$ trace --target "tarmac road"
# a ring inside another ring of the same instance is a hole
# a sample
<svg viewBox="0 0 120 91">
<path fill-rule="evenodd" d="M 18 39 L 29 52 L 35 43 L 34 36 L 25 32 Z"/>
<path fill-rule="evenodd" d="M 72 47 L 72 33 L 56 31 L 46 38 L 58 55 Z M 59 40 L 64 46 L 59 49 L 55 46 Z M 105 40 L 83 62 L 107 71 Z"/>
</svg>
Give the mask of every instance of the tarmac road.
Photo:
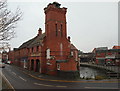
<svg viewBox="0 0 120 91">
<path fill-rule="evenodd" d="M 66 80 L 68 81 L 61 79 L 62 80 L 58 79 L 53 79 L 50 77 L 49 76 L 46 78 L 39 74 L 39 76 L 37 76 L 33 74 L 31 74 L 24 70 L 22 70 L 15 66 L 9 65 L 6 64 L 6 66 L 2 71 L 3 74 L 11 84 L 12 85 L 14 89 L 118 89 L 118 80 L 104 80 L 100 81 L 88 80 L 80 80 L 70 81 Z"/>
</svg>

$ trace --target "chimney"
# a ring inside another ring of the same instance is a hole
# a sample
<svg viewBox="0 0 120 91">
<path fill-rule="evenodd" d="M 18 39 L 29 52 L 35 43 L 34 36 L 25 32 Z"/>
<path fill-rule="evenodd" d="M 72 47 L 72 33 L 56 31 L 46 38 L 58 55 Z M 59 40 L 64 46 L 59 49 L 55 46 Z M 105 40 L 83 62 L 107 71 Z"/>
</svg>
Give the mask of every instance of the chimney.
<svg viewBox="0 0 120 91">
<path fill-rule="evenodd" d="M 38 35 L 39 37 L 42 33 L 42 31 L 40 27 L 38 31 Z"/>
<path fill-rule="evenodd" d="M 68 36 L 68 40 L 70 43 L 70 36 Z"/>
</svg>

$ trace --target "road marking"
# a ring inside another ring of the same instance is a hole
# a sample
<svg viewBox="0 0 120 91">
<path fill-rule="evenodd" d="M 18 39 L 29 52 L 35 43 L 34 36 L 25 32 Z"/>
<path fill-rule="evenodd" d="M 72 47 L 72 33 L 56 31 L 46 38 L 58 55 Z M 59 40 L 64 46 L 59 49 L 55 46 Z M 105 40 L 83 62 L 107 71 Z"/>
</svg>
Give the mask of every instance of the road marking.
<svg viewBox="0 0 120 91">
<path fill-rule="evenodd" d="M 27 81 L 25 79 L 20 76 L 19 77 L 19 78 L 25 81 Z"/>
<path fill-rule="evenodd" d="M 17 74 L 15 72 L 11 72 L 15 75 Z"/>
<path fill-rule="evenodd" d="M 36 85 L 40 85 L 44 86 L 55 87 L 52 85 L 48 85 L 44 84 L 34 83 Z"/>
<path fill-rule="evenodd" d="M 11 90 L 15 91 L 14 87 L 13 87 L 9 81 L 7 79 L 3 73 L 2 76 L 6 81 L 9 85 L 11 89 Z"/>
<path fill-rule="evenodd" d="M 93 88 L 91 87 L 83 87 L 86 88 Z"/>
<path fill-rule="evenodd" d="M 115 88 L 105 87 L 83 87 L 89 89 L 91 88 L 92 89 L 117 89 L 119 88 Z"/>
<path fill-rule="evenodd" d="M 66 86 L 57 86 L 44 84 L 34 83 L 36 85 L 46 86 L 51 87 L 68 87 Z"/>
<path fill-rule="evenodd" d="M 55 86 L 58 87 L 68 87 L 66 86 Z"/>
<path fill-rule="evenodd" d="M 34 83 L 36 85 L 42 85 L 44 84 Z"/>
<path fill-rule="evenodd" d="M 44 85 L 42 86 L 54 87 L 53 85 Z"/>
</svg>

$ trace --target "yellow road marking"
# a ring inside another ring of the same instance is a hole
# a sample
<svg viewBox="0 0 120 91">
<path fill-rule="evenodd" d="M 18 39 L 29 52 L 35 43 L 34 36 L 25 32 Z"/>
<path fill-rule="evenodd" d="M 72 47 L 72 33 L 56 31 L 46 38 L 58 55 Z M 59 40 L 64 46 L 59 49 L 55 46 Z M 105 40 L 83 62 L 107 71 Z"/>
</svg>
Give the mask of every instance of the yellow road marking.
<svg viewBox="0 0 120 91">
<path fill-rule="evenodd" d="M 91 87 L 83 87 L 86 88 L 93 88 Z"/>
<path fill-rule="evenodd" d="M 66 86 L 55 86 L 58 87 L 68 87 Z"/>
<path fill-rule="evenodd" d="M 44 84 L 34 83 L 36 85 L 42 85 Z"/>
<path fill-rule="evenodd" d="M 55 87 L 52 85 L 42 85 L 44 86 Z"/>
<path fill-rule="evenodd" d="M 49 81 L 62 82 L 75 82 L 88 83 L 119 83 L 120 81 L 74 81 L 62 80 L 56 80 L 44 79 L 39 77 L 39 78 L 30 74 L 26 73 L 28 72 L 22 72 L 36 79 L 41 80 Z"/>
</svg>

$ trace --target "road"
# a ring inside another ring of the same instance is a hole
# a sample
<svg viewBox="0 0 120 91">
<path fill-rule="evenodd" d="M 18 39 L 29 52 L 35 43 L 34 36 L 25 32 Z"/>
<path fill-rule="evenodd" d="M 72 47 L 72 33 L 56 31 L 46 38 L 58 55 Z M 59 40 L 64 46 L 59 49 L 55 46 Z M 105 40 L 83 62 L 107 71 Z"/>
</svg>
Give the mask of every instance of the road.
<svg viewBox="0 0 120 91">
<path fill-rule="evenodd" d="M 46 80 L 42 79 L 42 80 L 37 77 L 31 75 L 24 72 L 24 70 L 17 69 L 19 68 L 11 65 L 6 65 L 6 66 L 2 71 L 3 74 L 11 84 L 12 85 L 14 89 L 118 89 L 118 83 L 117 81 L 113 81 L 109 82 L 109 80 L 107 81 L 91 81 L 87 80 L 89 81 L 82 80 L 71 82 L 73 81 L 64 82 L 66 81 L 58 81 Z"/>
</svg>

